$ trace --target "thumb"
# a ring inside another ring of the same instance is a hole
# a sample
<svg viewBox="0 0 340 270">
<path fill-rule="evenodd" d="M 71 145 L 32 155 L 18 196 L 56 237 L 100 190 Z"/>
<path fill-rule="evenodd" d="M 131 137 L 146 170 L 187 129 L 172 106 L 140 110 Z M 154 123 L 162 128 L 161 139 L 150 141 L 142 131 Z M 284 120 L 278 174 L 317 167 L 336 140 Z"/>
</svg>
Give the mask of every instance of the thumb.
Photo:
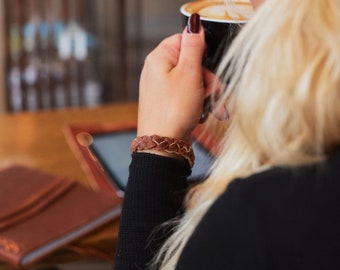
<svg viewBox="0 0 340 270">
<path fill-rule="evenodd" d="M 182 37 L 180 53 L 178 63 L 179 66 L 185 66 L 189 65 L 191 68 L 202 67 L 202 61 L 205 49 L 205 40 L 203 27 L 200 24 L 200 18 L 198 14 L 192 14 L 188 21 L 188 26 L 184 29 Z"/>
</svg>

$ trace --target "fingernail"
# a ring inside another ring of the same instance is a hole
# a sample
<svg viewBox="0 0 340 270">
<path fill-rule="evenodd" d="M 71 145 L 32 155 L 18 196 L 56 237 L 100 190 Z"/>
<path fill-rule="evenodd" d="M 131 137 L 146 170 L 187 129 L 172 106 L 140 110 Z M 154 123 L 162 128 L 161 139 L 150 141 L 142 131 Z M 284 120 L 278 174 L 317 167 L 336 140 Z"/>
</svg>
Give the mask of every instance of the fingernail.
<svg viewBox="0 0 340 270">
<path fill-rule="evenodd" d="M 200 18 L 199 14 L 195 13 L 193 13 L 190 17 L 188 21 L 187 28 L 188 33 L 199 33 L 200 27 Z"/>
<path fill-rule="evenodd" d="M 207 119 L 209 115 L 209 112 L 205 112 L 207 113 L 202 113 L 199 121 L 199 124 L 203 124 Z"/>
<path fill-rule="evenodd" d="M 204 123 L 208 117 L 208 116 L 211 111 L 211 96 L 208 96 L 204 101 L 202 113 L 200 118 L 199 123 Z"/>
</svg>

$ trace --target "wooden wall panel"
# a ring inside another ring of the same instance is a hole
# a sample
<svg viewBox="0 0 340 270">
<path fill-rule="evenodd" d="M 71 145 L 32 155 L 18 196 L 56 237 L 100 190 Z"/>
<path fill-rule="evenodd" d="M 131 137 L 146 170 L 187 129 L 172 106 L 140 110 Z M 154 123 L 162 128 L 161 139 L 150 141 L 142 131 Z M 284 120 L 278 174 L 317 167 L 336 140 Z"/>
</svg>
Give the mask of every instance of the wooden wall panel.
<svg viewBox="0 0 340 270">
<path fill-rule="evenodd" d="M 182 27 L 178 8 L 186 1 L 182 0 L 66 0 L 0 0 L 1 8 L 0 20 L 7 23 L 1 23 L 0 32 L 3 36 L 0 43 L 0 88 L 0 111 L 12 111 L 48 109 L 75 106 L 91 106 L 107 102 L 138 100 L 138 91 L 139 75 L 146 55 L 165 37 L 176 32 L 180 32 Z M 75 50 L 79 54 L 74 53 L 70 56 L 65 41 L 61 56 L 59 47 L 53 43 L 57 39 L 54 32 L 62 26 L 56 23 L 62 22 L 64 27 L 69 27 L 69 34 L 75 33 L 86 36 L 86 57 L 83 57 L 82 48 Z M 35 23 L 37 32 L 34 38 L 28 36 L 33 33 L 31 27 Z M 47 31 L 46 25 L 53 25 Z M 26 45 L 35 40 L 34 45 Z M 6 93 L 6 89 L 8 103 L 6 106 Z M 40 44 L 45 41 L 45 45 Z"/>
<path fill-rule="evenodd" d="M 0 113 L 7 111 L 6 94 L 5 87 L 6 89 L 5 80 L 5 44 L 4 42 L 0 42 Z M 5 24 L 4 3 L 5 0 L 0 0 L 0 25 L 4 26 Z M 4 31 L 5 31 L 4 27 L 0 27 L 0 40 L 5 40 L 5 35 Z"/>
</svg>

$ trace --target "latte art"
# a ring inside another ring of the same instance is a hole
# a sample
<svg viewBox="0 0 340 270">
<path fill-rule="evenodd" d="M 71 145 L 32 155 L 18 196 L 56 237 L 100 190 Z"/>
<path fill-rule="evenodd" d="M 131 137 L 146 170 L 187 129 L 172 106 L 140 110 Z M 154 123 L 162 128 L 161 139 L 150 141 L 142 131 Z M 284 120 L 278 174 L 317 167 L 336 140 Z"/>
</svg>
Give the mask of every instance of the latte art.
<svg viewBox="0 0 340 270">
<path fill-rule="evenodd" d="M 238 21 L 247 21 L 253 12 L 252 6 L 251 6 L 250 2 L 242 1 L 236 1 L 232 4 L 228 4 L 222 1 L 206 1 L 202 0 L 204 1 L 199 1 L 189 2 L 182 6 L 181 11 L 184 15 L 189 15 L 193 13 L 198 13 L 202 20 L 222 20 L 231 21 L 229 20 Z"/>
</svg>

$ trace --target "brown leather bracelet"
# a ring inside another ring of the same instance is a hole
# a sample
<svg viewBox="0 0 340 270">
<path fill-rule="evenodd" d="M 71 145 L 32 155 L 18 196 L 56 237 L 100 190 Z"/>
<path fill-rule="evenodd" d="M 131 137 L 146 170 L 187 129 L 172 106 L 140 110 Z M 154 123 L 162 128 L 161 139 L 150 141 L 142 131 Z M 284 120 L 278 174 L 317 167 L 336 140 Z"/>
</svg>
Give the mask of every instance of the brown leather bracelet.
<svg viewBox="0 0 340 270">
<path fill-rule="evenodd" d="M 186 142 L 182 140 L 168 137 L 164 137 L 157 135 L 153 135 L 149 136 L 145 135 L 143 136 L 139 136 L 134 139 L 131 144 L 130 150 L 131 154 L 137 151 L 152 150 L 163 151 L 167 153 L 178 155 L 186 159 L 191 167 L 193 167 L 195 158 L 193 150 L 191 145 Z"/>
</svg>

